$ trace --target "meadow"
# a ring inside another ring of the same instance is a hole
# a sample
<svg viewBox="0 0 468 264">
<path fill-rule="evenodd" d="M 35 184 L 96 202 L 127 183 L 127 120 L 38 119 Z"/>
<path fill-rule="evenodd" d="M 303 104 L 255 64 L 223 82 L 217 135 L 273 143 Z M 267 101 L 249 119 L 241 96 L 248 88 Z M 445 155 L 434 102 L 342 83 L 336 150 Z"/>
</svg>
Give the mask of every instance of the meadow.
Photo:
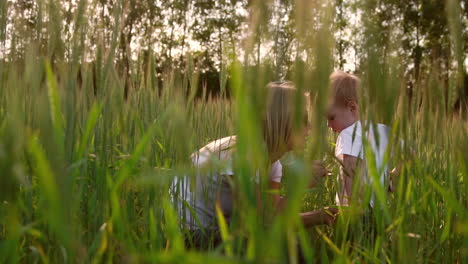
<svg viewBox="0 0 468 264">
<path fill-rule="evenodd" d="M 417 82 L 410 97 L 399 59 L 390 57 L 381 63 L 379 52 L 369 52 L 362 72 L 363 92 L 362 119 L 384 122 L 392 128 L 391 145 L 405 144 L 393 154 L 393 162 L 402 168 L 393 194 L 374 186 L 379 202 L 387 205 L 373 215 L 378 227 L 375 238 L 363 231 L 352 211 L 341 213 L 335 226 L 321 226 L 306 230 L 300 223 L 297 213 L 335 204 L 336 176 L 327 177 L 313 190 L 305 187 L 311 178 L 310 164 L 313 159 L 323 159 L 335 176 L 340 165 L 333 159 L 333 143 L 336 136 L 327 129 L 325 111 L 328 93 L 328 76 L 336 66 L 333 60 L 333 34 L 327 29 L 316 30 L 314 37 L 301 39 L 310 47 L 310 64 L 297 62 L 288 76 L 300 90 L 310 92 L 312 100 L 311 122 L 312 130 L 303 151 L 297 151 L 284 157 L 285 181 L 281 192 L 288 195 L 288 207 L 267 226 L 256 210 L 253 184 L 246 179 L 255 172 L 255 166 L 266 157 L 257 146 L 261 137 L 259 120 L 264 101 L 264 85 L 276 78 L 268 64 L 246 65 L 236 58 L 219 71 L 221 92 L 213 94 L 203 85 L 191 55 L 185 58 L 186 69 L 182 71 L 168 69 L 156 78 L 153 53 L 134 60 L 131 74 L 123 75 L 116 60 L 119 38 L 112 37 L 107 45 L 99 45 L 93 51 L 80 39 L 81 29 L 77 29 L 66 44 L 70 56 L 60 59 L 44 51 L 42 46 L 34 41 L 26 45 L 22 56 L 9 55 L 0 60 L 0 263 L 297 263 L 300 253 L 306 263 L 466 263 L 468 259 L 468 126 L 465 109 L 453 108 L 453 91 L 461 78 L 456 70 L 448 76 L 448 84 L 439 78 L 439 69 L 435 68 Z M 189 249 L 184 243 L 185 230 L 169 196 L 171 182 L 175 176 L 193 173 L 190 154 L 212 140 L 233 134 L 238 135 L 238 158 L 235 181 L 244 210 L 230 224 L 218 219 L 223 241 L 220 246 L 206 250 Z M 86 20 L 86 6 L 73 17 L 78 25 Z M 452 31 L 454 46 L 467 45 Z M 120 30 L 117 22 L 110 35 L 116 36 Z M 93 54 L 93 62 L 86 61 L 83 54 Z M 131 90 L 125 91 L 128 80 L 132 83 Z M 398 44 L 392 43 L 389 49 L 398 49 Z M 461 25 L 452 21 L 454 29 Z"/>
</svg>

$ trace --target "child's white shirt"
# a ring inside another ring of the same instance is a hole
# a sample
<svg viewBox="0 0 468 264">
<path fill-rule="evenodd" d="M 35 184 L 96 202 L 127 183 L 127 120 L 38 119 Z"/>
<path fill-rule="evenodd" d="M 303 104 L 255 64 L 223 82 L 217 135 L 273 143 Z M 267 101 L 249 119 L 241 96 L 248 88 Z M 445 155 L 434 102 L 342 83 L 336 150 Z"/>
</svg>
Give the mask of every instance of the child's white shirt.
<svg viewBox="0 0 468 264">
<path fill-rule="evenodd" d="M 372 182 L 372 177 L 369 177 L 369 174 L 365 159 L 363 143 L 363 139 L 367 139 L 372 150 L 377 170 L 379 174 L 379 181 L 384 187 L 388 174 L 388 168 L 387 164 L 384 164 L 384 158 L 388 145 L 390 128 L 383 124 L 378 124 L 374 125 L 370 124 L 363 138 L 363 130 L 361 122 L 358 121 L 341 131 L 336 141 L 335 156 L 338 157 L 346 155 L 356 157 L 364 161 L 363 178 L 363 183 L 369 185 L 368 187 L 371 188 Z M 346 196 L 337 192 L 336 197 L 336 204 L 345 206 L 350 204 Z M 373 192 L 370 201 L 370 206 L 374 208 L 375 198 Z M 343 180 L 339 174 L 338 177 L 338 182 L 342 184 Z M 337 188 L 343 188 L 342 185 Z M 359 179 L 358 177 L 354 177 L 355 179 Z"/>
</svg>

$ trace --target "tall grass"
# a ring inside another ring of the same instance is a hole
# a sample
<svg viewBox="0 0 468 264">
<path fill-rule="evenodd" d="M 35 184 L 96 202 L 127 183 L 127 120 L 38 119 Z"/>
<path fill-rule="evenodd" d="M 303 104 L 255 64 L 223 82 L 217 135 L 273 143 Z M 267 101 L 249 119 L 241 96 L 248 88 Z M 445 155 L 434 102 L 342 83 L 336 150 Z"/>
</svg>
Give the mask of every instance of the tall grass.
<svg viewBox="0 0 468 264">
<path fill-rule="evenodd" d="M 316 189 L 307 190 L 311 159 L 325 159 L 333 172 L 337 173 L 338 165 L 332 157 L 333 137 L 327 130 L 324 116 L 329 74 L 333 70 L 331 18 L 330 8 L 298 1 L 298 32 L 305 31 L 315 10 L 323 8 L 312 35 L 297 36 L 313 67 L 297 63 L 293 78 L 299 90 L 312 92 L 312 130 L 306 149 L 284 157 L 285 171 L 283 193 L 288 195 L 288 207 L 265 227 L 263 216 L 258 214 L 254 187 L 250 178 L 266 158 L 258 143 L 261 139 L 259 123 L 264 98 L 262 93 L 264 85 L 273 78 L 265 65 L 249 66 L 234 61 L 229 70 L 232 98 L 197 97 L 197 71 L 167 72 L 161 85 L 154 78 L 153 59 L 134 61 L 136 71 L 130 77 L 136 86 L 124 97 L 125 77 L 119 75 L 114 62 L 119 26 L 116 22 L 110 45 L 98 45 L 93 63 L 86 62 L 83 57 L 89 50 L 80 39 L 87 1 L 80 1 L 80 8 L 75 18 L 77 27 L 70 42 L 71 58 L 60 60 L 53 55 L 61 46 L 56 34 L 50 40 L 48 53 L 43 53 L 37 43 L 30 43 L 23 58 L 5 58 L 0 64 L 0 263 L 41 262 L 48 263 L 93 262 L 227 263 L 231 262 L 274 263 L 297 262 L 298 248 L 308 263 L 390 262 L 397 263 L 462 263 L 468 260 L 468 223 L 467 208 L 468 142 L 467 123 L 447 112 L 442 85 L 436 78 L 428 78 L 417 87 L 419 92 L 410 101 L 406 95 L 397 60 L 379 61 L 379 51 L 370 54 L 363 78 L 364 98 L 362 118 L 388 123 L 393 129 L 392 146 L 404 140 L 404 148 L 395 148 L 393 163 L 403 168 L 392 194 L 375 187 L 379 199 L 389 205 L 373 215 L 377 224 L 376 237 L 364 232 L 353 212 L 342 212 L 335 227 L 319 227 L 309 230 L 303 228 L 297 216 L 299 212 L 334 204 L 335 177 L 326 178 Z M 237 203 L 243 208 L 227 226 L 220 220 L 224 242 L 218 247 L 203 251 L 185 248 L 184 229 L 169 196 L 170 184 L 175 175 L 192 174 L 190 153 L 212 140 L 232 134 L 238 134 L 235 186 L 239 196 Z M 59 31 L 59 17 L 50 20 L 51 33 Z M 460 45 L 456 22 L 452 28 L 453 39 Z M 257 16 L 263 17 L 261 1 L 257 1 Z M 373 25 L 366 25 L 372 37 Z M 59 16 L 51 8 L 50 16 Z M 119 21 L 120 15 L 116 10 L 115 19 Z"/>
</svg>

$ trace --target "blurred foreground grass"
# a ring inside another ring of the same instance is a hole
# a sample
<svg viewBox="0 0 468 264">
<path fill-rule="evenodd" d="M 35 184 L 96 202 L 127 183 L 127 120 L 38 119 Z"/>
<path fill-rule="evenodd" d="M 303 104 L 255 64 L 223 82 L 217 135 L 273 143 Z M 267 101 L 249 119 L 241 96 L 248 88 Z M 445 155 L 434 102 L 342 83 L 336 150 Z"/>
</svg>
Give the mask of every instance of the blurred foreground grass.
<svg viewBox="0 0 468 264">
<path fill-rule="evenodd" d="M 335 173 L 338 168 L 329 154 L 332 149 L 333 136 L 327 132 L 324 114 L 329 75 L 332 70 L 330 32 L 324 29 L 317 32 L 317 41 L 311 44 L 314 59 L 319 62 L 316 67 L 306 67 L 298 62 L 292 79 L 300 91 L 311 91 L 313 112 L 310 117 L 313 129 L 304 152 L 294 153 L 285 157 L 285 186 L 282 191 L 290 197 L 290 207 L 267 228 L 262 226 L 253 201 L 251 183 L 242 182 L 263 155 L 256 146 L 259 139 L 259 118 L 263 101 L 262 87 L 274 78 L 266 65 L 247 67 L 235 61 L 220 74 L 228 77 L 232 98 L 223 93 L 218 97 L 200 96 L 196 70 L 165 73 L 162 83 L 154 81 L 151 60 L 135 62 L 143 70 L 133 74 L 136 87 L 124 97 L 124 77 L 119 76 L 112 52 L 118 42 L 114 39 L 110 49 L 98 48 L 93 64 L 78 60 L 85 47 L 78 41 L 70 43 L 75 54 L 69 62 L 57 61 L 47 56 L 38 56 L 38 46 L 31 43 L 23 59 L 0 60 L 0 263 L 29 262 L 60 263 L 93 262 L 227 263 L 231 262 L 272 263 L 295 262 L 298 244 L 308 262 L 335 263 L 366 262 L 421 263 L 466 263 L 468 256 L 467 176 L 468 172 L 468 123 L 450 111 L 442 92 L 442 83 L 436 78 L 426 78 L 412 98 L 408 97 L 398 70 L 398 61 L 378 62 L 379 53 L 370 54 L 363 78 L 364 95 L 363 118 L 387 122 L 394 130 L 393 145 L 403 139 L 406 146 L 395 154 L 395 161 L 403 167 L 394 194 L 381 194 L 389 203 L 388 209 L 375 213 L 375 219 L 379 226 L 375 243 L 369 243 L 369 234 L 354 228 L 352 215 L 343 215 L 335 227 L 319 227 L 312 230 L 303 230 L 296 215 L 301 210 L 310 210 L 334 204 L 335 177 L 325 179 L 323 183 L 313 190 L 306 190 L 303 185 L 308 179 L 310 159 L 325 159 Z M 245 212 L 226 229 L 227 239 L 219 248 L 204 252 L 184 249 L 183 229 L 167 195 L 173 176 L 190 173 L 190 153 L 212 140 L 234 134 L 239 135 L 238 148 L 241 155 L 237 168 L 241 199 Z M 352 242 L 343 239 L 346 233 L 353 237 Z"/>
</svg>

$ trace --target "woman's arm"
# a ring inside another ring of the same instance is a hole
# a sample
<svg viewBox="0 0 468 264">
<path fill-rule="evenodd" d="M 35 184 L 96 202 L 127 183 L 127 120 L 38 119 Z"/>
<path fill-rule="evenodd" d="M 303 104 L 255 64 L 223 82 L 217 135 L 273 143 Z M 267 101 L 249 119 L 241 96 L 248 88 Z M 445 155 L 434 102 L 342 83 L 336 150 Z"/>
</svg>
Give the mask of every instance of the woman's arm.
<svg viewBox="0 0 468 264">
<path fill-rule="evenodd" d="M 325 224 L 329 225 L 334 223 L 338 212 L 338 208 L 326 208 L 324 209 L 301 213 L 300 212 L 300 216 L 305 227 L 309 227 L 317 225 L 321 225 Z M 273 208 L 274 208 L 276 212 L 280 212 L 285 206 L 287 201 L 287 198 L 283 196 L 283 197 L 279 195 L 276 191 L 279 191 L 280 183 L 272 181 L 270 183 L 270 190 L 274 191 L 270 196 L 272 200 L 273 204 Z"/>
<path fill-rule="evenodd" d="M 280 196 L 279 192 L 280 188 L 280 182 L 270 181 L 269 185 L 269 189 L 271 192 L 271 194 L 269 196 L 271 199 L 272 204 L 274 209 L 277 211 L 281 211 L 284 207 L 286 203 L 286 197 L 284 197 Z"/>
<path fill-rule="evenodd" d="M 280 183 L 273 181 L 269 181 L 268 187 L 268 191 L 267 195 L 263 195 L 260 187 L 257 183 L 256 187 L 257 207 L 257 211 L 259 215 L 263 215 L 265 213 L 264 209 L 266 208 L 273 211 L 268 212 L 267 215 L 272 216 L 276 215 L 279 212 L 285 207 L 286 203 L 286 197 L 282 197 L 279 195 Z M 263 200 L 266 198 L 267 201 Z"/>
<path fill-rule="evenodd" d="M 323 161 L 318 160 L 314 160 L 312 163 L 312 168 L 311 166 L 312 172 L 312 179 L 309 184 L 309 188 L 314 188 L 321 180 L 321 179 L 327 175 L 327 170 L 323 162 Z"/>
<path fill-rule="evenodd" d="M 401 165 L 399 165 L 399 166 L 392 169 L 389 174 L 390 176 L 389 187 L 388 191 L 390 192 L 394 192 L 395 190 L 395 186 L 397 179 L 399 176 L 401 172 Z"/>
<path fill-rule="evenodd" d="M 303 223 L 305 227 L 309 227 L 313 226 L 326 224 L 327 225 L 334 224 L 336 219 L 336 214 L 338 213 L 338 209 L 329 207 L 330 208 L 326 208 L 314 211 L 306 212 L 300 214 Z"/>
</svg>

